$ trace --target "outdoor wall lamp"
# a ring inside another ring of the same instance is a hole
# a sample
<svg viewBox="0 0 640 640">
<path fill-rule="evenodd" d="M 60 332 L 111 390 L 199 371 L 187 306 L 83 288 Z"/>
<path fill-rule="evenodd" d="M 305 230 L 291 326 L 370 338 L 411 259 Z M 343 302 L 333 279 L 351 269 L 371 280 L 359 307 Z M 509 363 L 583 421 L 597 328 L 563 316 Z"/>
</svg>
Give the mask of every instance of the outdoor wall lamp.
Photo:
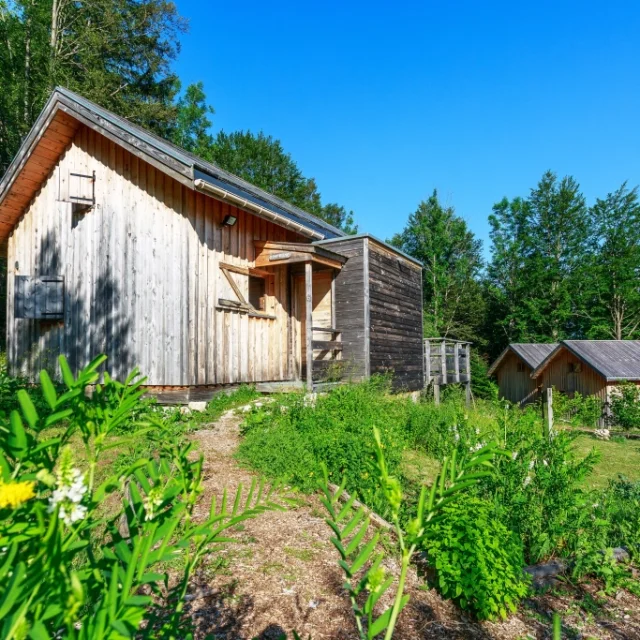
<svg viewBox="0 0 640 640">
<path fill-rule="evenodd" d="M 222 222 L 223 227 L 224 226 L 230 226 L 230 227 L 235 225 L 237 221 L 237 217 L 233 215 L 229 214 L 227 215 L 226 215 Z"/>
</svg>

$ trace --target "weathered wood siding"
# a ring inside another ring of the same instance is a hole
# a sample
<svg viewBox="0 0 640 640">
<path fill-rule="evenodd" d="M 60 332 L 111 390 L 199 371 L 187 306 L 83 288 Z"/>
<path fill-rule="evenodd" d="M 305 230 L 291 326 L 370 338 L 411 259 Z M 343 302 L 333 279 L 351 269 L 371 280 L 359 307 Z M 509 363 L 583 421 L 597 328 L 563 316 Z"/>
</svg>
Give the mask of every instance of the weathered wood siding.
<svg viewBox="0 0 640 640">
<path fill-rule="evenodd" d="M 368 341 L 368 280 L 365 276 L 365 245 L 366 237 L 333 242 L 327 245 L 331 250 L 349 258 L 336 278 L 335 289 L 335 327 L 342 332 L 344 370 L 347 377 L 354 379 L 363 379 L 369 375 Z"/>
<path fill-rule="evenodd" d="M 368 261 L 369 289 L 370 345 L 370 374 L 392 372 L 395 387 L 410 390 L 420 390 L 424 384 L 422 289 L 422 280 L 421 269 L 413 263 L 389 250 L 373 240 L 369 240 Z"/>
<path fill-rule="evenodd" d="M 544 388 L 555 387 L 558 391 L 570 395 L 578 391 L 581 395 L 597 395 L 603 402 L 607 402 L 607 386 L 605 378 L 595 371 L 587 364 L 566 349 L 562 349 L 553 359 L 542 373 L 541 382 Z M 581 372 L 571 372 L 570 367 L 579 363 L 581 367 Z"/>
<path fill-rule="evenodd" d="M 255 240 L 303 241 L 291 232 L 219 201 L 192 191 L 89 128 L 82 126 L 14 229 L 8 244 L 8 357 L 13 371 L 33 378 L 41 367 L 54 367 L 54 357 L 64 352 L 75 370 L 105 351 L 109 357 L 108 369 L 120 377 L 137 365 L 153 386 L 202 385 L 289 379 L 289 275 L 285 266 L 275 271 L 267 307 L 276 319 L 252 318 L 245 313 L 217 308 L 218 298 L 235 298 L 230 286 L 219 267 L 220 262 L 252 267 Z M 13 318 L 14 275 L 63 275 L 65 279 L 64 322 L 58 323 Z M 68 201 L 70 172 L 88 174 L 96 170 L 96 206 L 83 216 L 73 212 L 74 206 Z M 220 225 L 228 212 L 239 218 L 234 227 Z M 248 294 L 248 277 L 234 274 L 238 286 Z"/>
<path fill-rule="evenodd" d="M 531 368 L 520 358 L 515 353 L 511 352 L 506 355 L 496 372 L 496 376 L 499 387 L 500 397 L 505 399 L 513 403 L 526 403 L 538 400 L 537 381 L 531 378 Z M 518 372 L 518 365 L 522 365 L 523 370 Z"/>
</svg>

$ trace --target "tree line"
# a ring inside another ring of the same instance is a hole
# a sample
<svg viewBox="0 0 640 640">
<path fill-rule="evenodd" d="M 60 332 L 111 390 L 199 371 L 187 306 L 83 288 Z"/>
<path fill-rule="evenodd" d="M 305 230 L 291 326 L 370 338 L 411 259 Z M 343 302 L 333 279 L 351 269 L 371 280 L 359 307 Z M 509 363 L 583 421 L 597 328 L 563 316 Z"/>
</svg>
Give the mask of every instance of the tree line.
<svg viewBox="0 0 640 640">
<path fill-rule="evenodd" d="M 441 336 L 474 341 L 479 351 L 492 358 L 509 342 L 553 341 L 565 338 L 604 338 L 627 339 L 640 337 L 640 207 L 637 190 L 624 184 L 589 207 L 575 179 L 546 172 L 528 195 L 497 201 L 490 215 L 490 258 L 484 261 L 482 245 L 455 210 L 441 202 L 436 191 L 419 205 L 402 231 L 389 241 L 423 262 L 425 336 Z M 54 87 L 63 85 L 194 153 L 350 233 L 356 232 L 353 213 L 338 203 L 325 202 L 314 179 L 306 177 L 280 142 L 262 131 L 212 132 L 214 111 L 200 82 L 183 88 L 172 67 L 188 25 L 171 0 L 0 0 L 0 175 L 5 171 Z"/>
<path fill-rule="evenodd" d="M 548 170 L 528 195 L 498 201 L 489 216 L 490 232 L 490 259 L 483 260 L 481 244 L 451 207 L 442 205 L 436 193 L 420 204 L 403 231 L 392 239 L 392 243 L 421 260 L 424 266 L 425 332 L 431 336 L 444 336 L 473 341 L 487 356 L 494 357 L 510 342 L 549 342 L 565 339 L 640 339 L 640 204 L 637 187 L 630 188 L 626 183 L 589 206 L 576 180 L 570 176 L 561 178 Z"/>
</svg>

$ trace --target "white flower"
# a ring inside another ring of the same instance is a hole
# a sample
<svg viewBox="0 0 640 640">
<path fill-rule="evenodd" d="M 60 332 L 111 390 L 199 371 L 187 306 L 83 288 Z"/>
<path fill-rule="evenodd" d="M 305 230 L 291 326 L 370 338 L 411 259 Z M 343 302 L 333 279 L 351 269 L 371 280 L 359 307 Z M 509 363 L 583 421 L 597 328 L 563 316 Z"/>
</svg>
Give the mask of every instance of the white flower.
<svg viewBox="0 0 640 640">
<path fill-rule="evenodd" d="M 454 434 L 454 438 L 457 443 L 460 439 L 460 437 L 458 433 L 457 432 Z"/>
<path fill-rule="evenodd" d="M 481 429 L 477 428 L 475 430 L 476 435 L 480 435 L 480 430 Z"/>
<path fill-rule="evenodd" d="M 543 464 L 545 467 L 549 465 L 548 464 L 547 460 L 543 460 Z"/>
<path fill-rule="evenodd" d="M 511 459 L 514 461 L 516 460 L 518 456 L 518 452 L 517 451 L 513 451 L 511 455 Z"/>
<path fill-rule="evenodd" d="M 57 486 L 53 491 L 49 499 L 48 512 L 52 513 L 59 507 L 59 517 L 65 524 L 70 525 L 81 520 L 86 516 L 87 508 L 80 504 L 88 489 L 84 481 L 84 475 L 79 469 L 71 467 L 71 454 L 65 454 L 62 460 L 58 474 Z"/>
<path fill-rule="evenodd" d="M 599 507 L 599 503 L 595 503 L 591 506 L 595 509 Z"/>
<path fill-rule="evenodd" d="M 531 483 L 532 479 L 530 475 L 528 475 L 525 479 L 523 483 L 523 486 L 526 487 Z"/>
<path fill-rule="evenodd" d="M 529 470 L 533 469 L 535 465 L 535 459 L 534 459 L 529 462 Z"/>
</svg>

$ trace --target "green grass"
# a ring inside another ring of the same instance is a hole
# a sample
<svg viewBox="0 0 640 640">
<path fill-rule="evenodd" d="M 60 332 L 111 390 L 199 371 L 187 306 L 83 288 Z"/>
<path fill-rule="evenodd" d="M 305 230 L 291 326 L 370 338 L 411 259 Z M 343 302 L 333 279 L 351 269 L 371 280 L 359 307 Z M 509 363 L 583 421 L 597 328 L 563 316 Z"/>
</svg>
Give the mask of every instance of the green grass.
<svg viewBox="0 0 640 640">
<path fill-rule="evenodd" d="M 640 441 L 628 440 L 624 442 L 600 440 L 585 434 L 577 437 L 574 443 L 575 450 L 578 455 L 584 456 L 594 447 L 600 452 L 601 458 L 593 472 L 585 481 L 587 488 L 598 489 L 606 487 L 609 480 L 614 478 L 619 474 L 625 475 L 632 480 L 640 480 Z"/>
</svg>

